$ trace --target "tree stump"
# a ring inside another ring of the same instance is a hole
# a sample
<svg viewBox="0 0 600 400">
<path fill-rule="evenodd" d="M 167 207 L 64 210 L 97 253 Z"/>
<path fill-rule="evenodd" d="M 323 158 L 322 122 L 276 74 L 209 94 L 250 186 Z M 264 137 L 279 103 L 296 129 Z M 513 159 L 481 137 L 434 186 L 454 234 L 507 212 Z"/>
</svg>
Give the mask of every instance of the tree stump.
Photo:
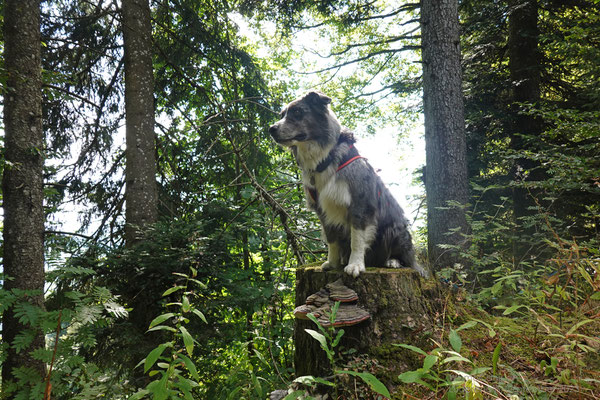
<svg viewBox="0 0 600 400">
<path fill-rule="evenodd" d="M 357 278 L 351 277 L 341 271 L 323 271 L 319 266 L 309 265 L 296 269 L 296 307 L 304 304 L 308 296 L 318 291 L 326 285 L 341 278 L 345 286 L 355 291 L 358 296 L 358 306 L 372 314 L 370 319 L 353 326 L 343 328 L 345 332 L 340 344 L 341 350 L 355 349 L 356 353 L 350 357 L 346 355 L 338 366 L 360 358 L 374 360 L 381 368 L 377 376 L 388 384 L 392 384 L 398 374 L 410 368 L 420 367 L 420 361 L 411 351 L 393 345 L 402 343 L 423 346 L 431 334 L 436 314 L 439 308 L 438 291 L 436 284 L 430 281 L 423 281 L 417 272 L 411 269 L 369 268 Z M 316 340 L 306 333 L 305 329 L 318 329 L 312 321 L 296 319 L 294 330 L 295 352 L 295 367 L 297 376 L 309 375 L 318 376 L 329 376 L 332 372 L 325 353 Z"/>
</svg>

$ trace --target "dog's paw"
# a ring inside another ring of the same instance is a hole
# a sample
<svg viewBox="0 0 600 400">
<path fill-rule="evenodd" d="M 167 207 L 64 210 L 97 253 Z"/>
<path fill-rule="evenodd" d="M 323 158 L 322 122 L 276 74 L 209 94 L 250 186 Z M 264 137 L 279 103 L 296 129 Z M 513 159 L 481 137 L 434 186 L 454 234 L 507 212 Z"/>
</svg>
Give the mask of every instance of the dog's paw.
<svg viewBox="0 0 600 400">
<path fill-rule="evenodd" d="M 385 264 L 386 268 L 401 268 L 402 266 L 400 262 L 396 259 L 388 259 Z"/>
<path fill-rule="evenodd" d="M 329 261 L 325 261 L 321 266 L 322 270 L 326 271 L 330 270 L 334 270 L 338 268 L 339 267 L 335 265 Z"/>
<path fill-rule="evenodd" d="M 349 275 L 353 276 L 354 278 L 358 277 L 360 273 L 365 271 L 365 267 L 364 263 L 354 263 L 347 265 L 344 269 L 344 271 Z"/>
</svg>

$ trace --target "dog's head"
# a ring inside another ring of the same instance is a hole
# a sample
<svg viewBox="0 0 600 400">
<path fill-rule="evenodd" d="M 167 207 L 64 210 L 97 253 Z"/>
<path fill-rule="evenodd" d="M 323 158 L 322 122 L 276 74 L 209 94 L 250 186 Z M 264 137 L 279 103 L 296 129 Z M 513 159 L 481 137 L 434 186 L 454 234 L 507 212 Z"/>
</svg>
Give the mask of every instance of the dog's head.
<svg viewBox="0 0 600 400">
<path fill-rule="evenodd" d="M 281 112 L 281 119 L 269 128 L 269 133 L 278 144 L 289 147 L 297 146 L 305 142 L 316 142 L 323 146 L 323 147 L 330 143 L 335 143 L 340 133 L 341 127 L 334 114 L 328 107 L 331 102 L 331 98 L 319 92 L 311 91 L 304 96 L 288 104 Z"/>
</svg>

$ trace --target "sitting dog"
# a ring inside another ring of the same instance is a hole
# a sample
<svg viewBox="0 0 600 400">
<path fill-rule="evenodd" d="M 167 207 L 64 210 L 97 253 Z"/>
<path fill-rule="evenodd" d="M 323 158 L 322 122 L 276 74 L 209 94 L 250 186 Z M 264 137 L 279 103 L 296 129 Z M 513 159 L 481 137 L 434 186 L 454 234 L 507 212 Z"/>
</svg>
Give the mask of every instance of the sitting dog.
<svg viewBox="0 0 600 400">
<path fill-rule="evenodd" d="M 313 91 L 292 102 L 283 109 L 280 120 L 269 128 L 269 133 L 278 144 L 291 149 L 302 172 L 303 182 L 308 206 L 316 212 L 322 224 L 324 237 L 328 244 L 328 259 L 322 266 L 324 270 L 339 268 L 345 265 L 344 271 L 355 278 L 368 267 L 412 267 L 425 277 L 427 272 L 415 261 L 415 254 L 407 221 L 401 208 L 373 169 L 354 147 L 355 140 L 352 132 L 342 127 L 329 107 L 332 99 L 321 93 Z"/>
</svg>

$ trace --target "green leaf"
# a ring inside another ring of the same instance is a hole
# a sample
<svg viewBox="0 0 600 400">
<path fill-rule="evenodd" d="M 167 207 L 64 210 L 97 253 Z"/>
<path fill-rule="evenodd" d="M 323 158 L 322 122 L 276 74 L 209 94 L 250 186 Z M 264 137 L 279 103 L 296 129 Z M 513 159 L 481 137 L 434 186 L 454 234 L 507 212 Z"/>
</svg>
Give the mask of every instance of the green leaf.
<svg viewBox="0 0 600 400">
<path fill-rule="evenodd" d="M 186 287 L 178 285 L 180 286 L 175 286 L 168 289 L 162 294 L 162 297 L 168 296 L 168 295 L 173 293 L 176 291 L 183 289 Z"/>
<path fill-rule="evenodd" d="M 196 309 L 193 309 L 192 312 L 200 318 L 204 323 L 208 323 L 206 319 L 206 318 L 202 312 Z"/>
<path fill-rule="evenodd" d="M 476 320 L 472 320 L 463 324 L 455 330 L 457 331 L 457 332 L 464 329 L 468 329 L 471 328 L 477 324 L 477 322 Z"/>
<path fill-rule="evenodd" d="M 412 383 L 416 382 L 421 379 L 421 377 L 424 375 L 420 372 L 416 371 L 408 371 L 399 375 L 398 377 L 402 382 L 407 383 Z"/>
<path fill-rule="evenodd" d="M 183 354 L 179 354 L 179 358 L 181 359 L 193 378 L 197 380 L 200 380 L 200 378 L 195 365 L 190 358 L 186 356 Z"/>
<path fill-rule="evenodd" d="M 462 341 L 456 330 L 451 330 L 449 334 L 449 341 L 451 346 L 454 351 L 459 352 L 462 346 Z"/>
<path fill-rule="evenodd" d="M 495 376 L 497 373 L 497 367 L 501 350 L 502 346 L 503 345 L 500 341 L 495 348 L 493 353 L 492 362 L 492 372 Z"/>
<path fill-rule="evenodd" d="M 340 329 L 337 334 L 335 339 L 334 340 L 332 344 L 332 347 L 336 347 L 339 343 L 339 342 L 344 334 L 344 330 L 342 329 Z"/>
<path fill-rule="evenodd" d="M 264 357 L 257 349 L 253 349 L 254 355 L 268 368 L 272 367 L 271 366 L 270 364 Z"/>
<path fill-rule="evenodd" d="M 579 322 L 572 327 L 566 334 L 567 336 L 573 334 L 577 329 L 583 325 L 587 324 L 588 323 L 593 322 L 595 321 L 591 319 L 587 319 Z"/>
<path fill-rule="evenodd" d="M 593 300 L 600 300 L 600 291 L 599 291 L 595 293 L 590 296 L 590 299 Z"/>
<path fill-rule="evenodd" d="M 184 295 L 182 298 L 182 311 L 185 313 L 189 312 L 191 308 L 190 302 L 188 297 Z"/>
<path fill-rule="evenodd" d="M 195 283 L 202 289 L 206 289 L 208 287 L 205 284 L 200 281 L 196 279 L 188 279 L 191 281 Z"/>
<path fill-rule="evenodd" d="M 148 384 L 147 389 L 151 391 L 153 395 L 153 400 L 160 400 L 167 399 L 168 397 L 167 383 L 169 375 L 164 373 L 160 381 L 155 381 Z"/>
<path fill-rule="evenodd" d="M 435 365 L 438 359 L 438 357 L 434 355 L 427 355 L 424 360 L 423 365 L 423 370 L 428 371 L 430 370 L 433 365 Z"/>
<path fill-rule="evenodd" d="M 318 329 L 327 337 L 327 332 L 324 327 L 320 324 L 318 320 L 313 314 L 310 313 L 305 316 L 308 318 L 317 325 Z"/>
<path fill-rule="evenodd" d="M 457 388 L 455 387 L 450 387 L 447 393 L 447 399 L 450 400 L 456 400 L 457 398 Z"/>
<path fill-rule="evenodd" d="M 227 396 L 227 400 L 237 400 L 241 397 L 238 395 L 242 388 L 239 386 L 234 389 L 230 391 L 230 392 Z"/>
<path fill-rule="evenodd" d="M 453 361 L 462 362 L 466 362 L 472 364 L 474 363 L 470 360 L 460 355 L 456 355 L 458 356 L 454 356 L 448 357 L 443 360 L 442 359 L 442 363 L 448 363 Z"/>
<path fill-rule="evenodd" d="M 475 319 L 473 320 L 482 324 L 488 328 L 488 335 L 491 337 L 495 337 L 496 333 L 492 326 L 488 323 L 484 321 L 477 319 Z"/>
<path fill-rule="evenodd" d="M 305 391 L 301 390 L 296 390 L 298 391 L 294 391 L 286 396 L 285 396 L 283 400 L 295 400 L 305 394 Z"/>
<path fill-rule="evenodd" d="M 144 372 L 146 373 L 154 364 L 162 354 L 167 347 L 169 347 L 169 345 L 164 343 L 158 346 L 149 353 L 145 360 L 144 365 Z"/>
<path fill-rule="evenodd" d="M 313 330 L 309 329 L 305 329 L 306 332 L 320 343 L 321 347 L 327 352 L 329 353 L 329 346 L 328 348 L 326 337 L 322 334 Z"/>
<path fill-rule="evenodd" d="M 171 318 L 176 315 L 173 313 L 166 313 L 161 315 L 160 315 L 154 319 L 152 321 L 149 326 L 149 328 L 153 328 L 155 326 Z"/>
<path fill-rule="evenodd" d="M 258 398 L 263 398 L 265 397 L 265 393 L 263 393 L 262 385 L 260 383 L 258 379 L 254 373 L 252 371 L 251 374 L 252 385 L 256 393 Z"/>
<path fill-rule="evenodd" d="M 161 330 L 166 330 L 172 332 L 176 332 L 178 331 L 174 328 L 169 326 L 163 325 L 159 325 L 147 330 L 147 332 L 149 332 Z"/>
<path fill-rule="evenodd" d="M 337 374 L 345 374 L 358 377 L 368 384 L 371 389 L 377 393 L 387 398 L 392 398 L 388 390 L 384 384 L 373 375 L 367 372 L 361 372 L 340 370 L 335 372 Z"/>
<path fill-rule="evenodd" d="M 527 306 L 521 305 L 514 305 L 512 306 L 507 308 L 503 313 L 503 315 L 508 315 L 519 309 L 520 308 L 525 307 Z"/>
<path fill-rule="evenodd" d="M 315 383 L 315 377 L 310 375 L 306 375 L 304 376 L 300 376 L 293 380 L 293 382 L 302 384 L 310 386 L 314 383 Z"/>
<path fill-rule="evenodd" d="M 406 344 L 392 344 L 395 346 L 402 347 L 413 351 L 423 355 L 425 356 L 429 355 L 426 352 L 419 348 L 418 347 Z"/>
<path fill-rule="evenodd" d="M 182 335 L 183 340 L 187 353 L 191 356 L 193 355 L 194 343 L 192 336 L 190 334 L 185 327 L 181 326 L 179 329 Z"/>
<path fill-rule="evenodd" d="M 329 381 L 325 379 L 318 377 L 314 377 L 314 382 L 317 383 L 328 386 L 333 387 L 335 387 L 335 383 Z"/>
<path fill-rule="evenodd" d="M 150 393 L 149 391 L 145 389 L 142 389 L 140 390 L 128 398 L 130 400 L 137 400 L 142 399 L 142 398 Z"/>
<path fill-rule="evenodd" d="M 472 376 L 469 374 L 463 371 L 457 370 L 449 370 L 447 371 L 452 372 L 458 375 L 468 381 L 472 381 L 474 380 Z"/>
</svg>

